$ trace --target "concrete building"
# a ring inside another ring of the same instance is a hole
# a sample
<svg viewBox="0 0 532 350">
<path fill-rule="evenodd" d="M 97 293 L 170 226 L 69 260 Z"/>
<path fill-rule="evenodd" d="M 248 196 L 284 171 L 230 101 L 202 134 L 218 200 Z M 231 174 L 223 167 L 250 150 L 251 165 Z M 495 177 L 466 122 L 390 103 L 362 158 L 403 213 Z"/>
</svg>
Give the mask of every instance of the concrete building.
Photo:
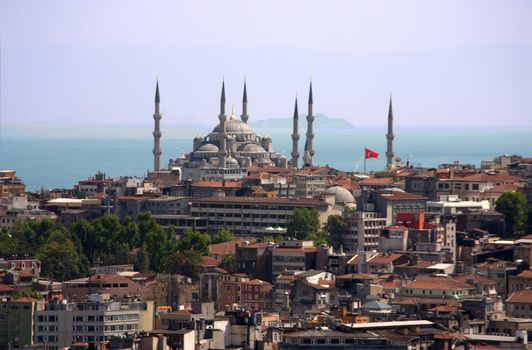
<svg viewBox="0 0 532 350">
<path fill-rule="evenodd" d="M 97 345 L 115 336 L 142 331 L 151 331 L 154 326 L 154 301 L 117 302 L 110 299 L 108 294 L 91 294 L 86 301 L 75 303 L 52 301 L 41 310 L 36 312 L 35 318 L 36 334 L 36 345 L 52 349 L 59 349 L 70 345 L 75 342 L 84 342 Z"/>
<path fill-rule="evenodd" d="M 349 210 L 345 210 L 343 213 L 344 220 L 348 226 L 348 234 L 343 238 L 344 245 L 343 249 L 347 252 L 355 252 L 361 250 L 366 251 L 370 251 L 378 248 L 380 236 L 382 232 L 387 226 L 387 217 L 382 217 L 379 213 L 373 212 L 368 212 Z"/>
<path fill-rule="evenodd" d="M 283 241 L 279 242 L 278 246 L 272 249 L 272 275 L 274 280 L 279 274 L 288 272 L 305 271 L 317 268 L 316 263 L 317 259 L 318 249 L 314 246 L 312 241 L 306 241 L 296 240 L 294 241 Z"/>
<path fill-rule="evenodd" d="M 25 185 L 16 175 L 16 170 L 0 170 L 0 198 L 9 195 L 23 195 L 25 192 Z"/>
<path fill-rule="evenodd" d="M 17 348 L 28 348 L 34 345 L 35 333 L 34 334 L 35 326 L 34 322 L 36 312 L 44 307 L 44 303 L 39 300 L 31 298 L 19 298 L 19 299 L 7 301 L 0 301 L 0 347 L 5 347 L 6 349 Z"/>
<path fill-rule="evenodd" d="M 320 222 L 325 222 L 332 205 L 324 201 L 316 199 L 261 198 L 255 197 L 222 197 L 195 198 L 191 199 L 190 215 L 194 217 L 202 217 L 207 218 L 208 232 L 216 232 L 222 228 L 230 229 L 235 235 L 252 236 L 259 236 L 272 234 L 267 229 L 268 227 L 281 228 L 286 228 L 287 221 L 292 215 L 295 208 L 302 207 L 319 210 L 320 218 Z"/>
</svg>

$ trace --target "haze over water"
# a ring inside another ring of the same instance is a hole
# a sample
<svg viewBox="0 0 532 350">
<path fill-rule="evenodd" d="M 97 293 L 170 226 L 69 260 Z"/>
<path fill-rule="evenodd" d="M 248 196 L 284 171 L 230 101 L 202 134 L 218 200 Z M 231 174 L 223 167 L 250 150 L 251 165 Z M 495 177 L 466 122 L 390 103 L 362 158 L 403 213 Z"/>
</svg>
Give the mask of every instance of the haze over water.
<svg viewBox="0 0 532 350">
<path fill-rule="evenodd" d="M 110 138 L 33 138 L 12 136 L 2 138 L 0 146 L 0 168 L 14 168 L 30 190 L 38 190 L 42 187 L 47 188 L 71 187 L 79 180 L 90 177 L 98 170 L 106 172 L 109 176 L 132 175 L 143 176 L 153 165 L 152 151 L 153 141 L 148 138 L 122 139 Z M 395 154 L 404 160 L 409 159 L 411 164 L 432 167 L 442 163 L 451 163 L 455 161 L 480 165 L 480 161 L 502 154 L 514 154 L 529 155 L 532 151 L 530 137 L 532 129 L 521 129 L 439 130 L 405 130 L 396 132 L 395 145 Z M 367 170 L 383 170 L 385 162 L 385 142 L 384 133 L 373 130 L 360 130 L 356 132 L 343 132 L 339 130 L 325 130 L 316 132 L 315 143 L 315 163 L 319 165 L 328 165 L 346 171 L 363 171 L 363 151 L 364 145 L 380 153 L 380 158 L 367 160 Z M 176 158 L 182 151 L 189 152 L 192 147 L 192 139 L 195 135 L 185 138 L 162 138 L 162 163 L 166 164 L 169 158 Z M 288 158 L 291 150 L 290 131 L 274 130 L 268 133 L 273 139 L 274 150 L 283 151 Z M 255 128 L 256 133 L 265 134 L 261 128 Z"/>
</svg>

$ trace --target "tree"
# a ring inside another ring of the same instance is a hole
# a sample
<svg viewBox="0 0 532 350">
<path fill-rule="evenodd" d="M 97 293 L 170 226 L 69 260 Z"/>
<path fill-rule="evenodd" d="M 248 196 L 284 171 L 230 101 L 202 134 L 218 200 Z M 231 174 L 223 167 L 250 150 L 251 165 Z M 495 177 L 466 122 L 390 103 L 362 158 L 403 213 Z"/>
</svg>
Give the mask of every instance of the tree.
<svg viewBox="0 0 532 350">
<path fill-rule="evenodd" d="M 312 209 L 300 207 L 301 208 L 295 208 L 292 215 L 287 222 L 287 235 L 299 239 L 303 239 L 308 236 L 312 234 L 317 234 L 320 229 L 319 214 L 317 210 L 313 208 Z"/>
<path fill-rule="evenodd" d="M 231 273 L 233 273 L 237 271 L 237 265 L 236 258 L 234 254 L 228 254 L 223 257 L 220 266 L 221 267 Z"/>
<path fill-rule="evenodd" d="M 520 192 L 505 192 L 500 196 L 496 202 L 496 211 L 504 215 L 507 234 L 518 235 L 523 233 L 525 229 L 526 219 L 526 197 L 524 193 Z"/>
<path fill-rule="evenodd" d="M 223 228 L 221 228 L 213 238 L 213 243 L 217 243 L 230 242 L 235 240 L 236 239 L 234 235 L 230 230 Z"/>
<path fill-rule="evenodd" d="M 209 234 L 197 231 L 187 228 L 179 238 L 177 242 L 177 251 L 183 252 L 189 250 L 193 250 L 197 251 L 202 255 L 209 255 L 209 246 L 211 242 L 211 238 Z"/>
<path fill-rule="evenodd" d="M 39 249 L 36 256 L 41 260 L 42 266 L 42 275 L 48 277 L 61 281 L 67 280 L 79 277 L 81 271 L 80 266 L 81 262 L 76 250 L 74 243 L 70 240 L 67 239 L 63 241 L 52 241 L 46 244 Z"/>
<path fill-rule="evenodd" d="M 199 274 L 202 257 L 200 251 L 190 250 L 183 251 L 179 251 L 175 252 L 166 258 L 165 263 L 165 267 L 168 273 L 173 274 L 179 274 L 191 277 L 191 278 L 196 279 Z"/>
<path fill-rule="evenodd" d="M 330 240 L 331 244 L 334 249 L 338 249 L 342 246 L 345 246 L 345 238 L 347 234 L 348 230 L 348 226 L 342 216 L 338 215 L 330 215 L 327 220 L 325 228 L 328 233 Z"/>
<path fill-rule="evenodd" d="M 26 298 L 42 299 L 44 298 L 42 294 L 32 289 L 25 289 L 16 292 L 13 297 L 15 299 L 23 298 L 28 297 Z"/>
<path fill-rule="evenodd" d="M 148 253 L 146 247 L 146 245 L 143 245 L 143 246 L 135 249 L 130 261 L 132 262 L 134 266 L 134 270 L 139 272 L 144 273 L 148 272 L 149 270 L 150 265 Z"/>
<path fill-rule="evenodd" d="M 328 237 L 326 233 L 320 230 L 316 233 L 310 233 L 303 239 L 309 241 L 313 241 L 315 246 L 318 246 L 324 244 L 328 244 Z"/>
</svg>

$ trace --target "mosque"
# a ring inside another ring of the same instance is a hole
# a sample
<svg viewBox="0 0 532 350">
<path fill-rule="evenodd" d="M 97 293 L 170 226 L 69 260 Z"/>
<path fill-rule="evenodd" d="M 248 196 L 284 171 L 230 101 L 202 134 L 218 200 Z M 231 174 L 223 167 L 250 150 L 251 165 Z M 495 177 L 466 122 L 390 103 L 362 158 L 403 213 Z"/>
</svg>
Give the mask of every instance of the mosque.
<svg viewBox="0 0 532 350">
<path fill-rule="evenodd" d="M 247 176 L 247 168 L 253 165 L 297 168 L 299 159 L 298 146 L 298 122 L 297 99 L 294 112 L 294 130 L 292 136 L 294 143 L 291 159 L 273 151 L 273 142 L 270 137 L 257 135 L 249 124 L 247 90 L 246 83 L 244 83 L 242 102 L 242 113 L 238 119 L 233 110 L 228 118 L 226 114 L 225 82 L 223 82 L 220 103 L 219 122 L 207 136 L 196 136 L 193 141 L 193 150 L 174 159 L 169 159 L 168 170 L 179 171 L 181 180 L 204 181 L 220 181 L 237 180 Z M 160 139 L 161 135 L 159 124 L 161 117 L 159 109 L 160 98 L 159 87 L 157 82 L 155 100 L 155 111 L 154 115 L 155 127 L 153 134 L 154 138 L 154 171 L 160 171 Z M 312 147 L 313 132 L 312 97 L 312 84 L 309 93 L 309 106 L 307 140 L 305 145 L 304 166 L 312 167 L 312 157 L 314 153 Z"/>
</svg>

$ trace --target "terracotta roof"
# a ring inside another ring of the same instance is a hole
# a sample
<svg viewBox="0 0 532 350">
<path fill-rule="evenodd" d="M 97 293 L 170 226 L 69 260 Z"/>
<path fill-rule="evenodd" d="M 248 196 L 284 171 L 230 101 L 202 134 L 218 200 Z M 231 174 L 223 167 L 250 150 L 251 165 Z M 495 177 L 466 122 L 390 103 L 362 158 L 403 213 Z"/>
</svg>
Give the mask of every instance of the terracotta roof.
<svg viewBox="0 0 532 350">
<path fill-rule="evenodd" d="M 385 177 L 383 178 L 367 178 L 359 182 L 359 184 L 364 185 L 392 185 L 394 182 L 393 178 L 389 178 Z"/>
<path fill-rule="evenodd" d="M 387 281 L 382 281 L 378 283 L 384 288 L 388 288 L 388 289 L 392 288 L 396 288 L 401 286 L 401 280 L 399 279 L 393 279 L 395 280 Z"/>
<path fill-rule="evenodd" d="M 356 181 L 347 179 L 341 179 L 334 182 L 333 181 L 333 185 L 337 185 L 340 186 L 349 190 L 356 190 L 360 188 L 360 184 Z"/>
<path fill-rule="evenodd" d="M 236 252 L 236 247 L 238 243 L 237 241 L 231 241 L 229 242 L 225 242 L 213 244 L 210 245 L 209 255 L 226 255 L 233 254 L 233 256 Z"/>
<path fill-rule="evenodd" d="M 502 184 L 490 188 L 486 191 L 489 192 L 494 192 L 498 193 L 499 192 L 503 192 L 516 191 L 522 188 L 523 187 L 513 184 Z"/>
<path fill-rule="evenodd" d="M 202 256 L 201 263 L 199 264 L 203 267 L 217 267 L 219 266 L 221 262 L 218 260 L 208 256 Z"/>
<path fill-rule="evenodd" d="M 404 256 L 402 255 L 404 254 L 395 254 L 397 253 L 391 254 L 384 253 L 380 253 L 368 259 L 367 262 L 369 263 L 386 264 L 391 263 L 396 260 Z"/>
<path fill-rule="evenodd" d="M 0 293 L 7 293 L 14 292 L 15 290 L 12 286 L 5 284 L 0 283 Z"/>
<path fill-rule="evenodd" d="M 245 282 L 243 282 L 243 284 L 254 285 L 271 285 L 270 283 L 259 279 L 255 279 Z"/>
<path fill-rule="evenodd" d="M 427 268 L 433 265 L 434 265 L 434 263 L 430 261 L 426 261 L 422 260 L 423 261 L 420 261 L 416 264 L 411 264 L 407 263 L 395 266 L 397 267 L 409 269 L 422 269 Z"/>
<path fill-rule="evenodd" d="M 270 204 L 285 205 L 302 206 L 306 205 L 313 206 L 323 206 L 328 204 L 322 200 L 314 199 L 306 199 L 284 198 L 273 198 L 251 197 L 244 197 L 226 196 L 224 197 L 215 197 L 195 198 L 191 199 L 191 202 L 206 203 L 226 203 L 249 204 Z"/>
<path fill-rule="evenodd" d="M 513 292 L 508 298 L 506 302 L 509 303 L 515 303 L 532 304 L 532 290 L 528 289 L 526 290 L 522 290 Z"/>
<path fill-rule="evenodd" d="M 474 289 L 475 287 L 449 277 L 436 276 L 424 275 L 418 275 L 415 281 L 411 282 L 405 288 L 422 289 L 445 290 L 468 289 Z"/>
<path fill-rule="evenodd" d="M 523 270 L 522 272 L 517 275 L 517 277 L 524 278 L 531 278 L 532 280 L 532 270 Z"/>
<path fill-rule="evenodd" d="M 482 173 L 480 174 L 471 175 L 460 178 L 456 178 L 452 181 L 457 182 L 527 182 L 527 180 L 521 178 L 508 175 L 500 174 L 491 175 L 489 174 Z"/>
<path fill-rule="evenodd" d="M 39 302 L 40 300 L 35 298 L 27 297 L 20 297 L 22 298 L 18 298 L 13 301 L 17 302 Z"/>
<path fill-rule="evenodd" d="M 450 313 L 451 312 L 455 312 L 459 310 L 459 308 L 455 306 L 441 305 L 439 305 L 428 310 L 433 311 L 442 312 L 446 312 Z"/>
<path fill-rule="evenodd" d="M 453 276 L 454 279 L 458 281 L 472 285 L 476 285 L 479 284 L 484 286 L 489 285 L 495 285 L 498 283 L 497 282 L 476 274 L 469 274 L 465 275 Z"/>
</svg>

